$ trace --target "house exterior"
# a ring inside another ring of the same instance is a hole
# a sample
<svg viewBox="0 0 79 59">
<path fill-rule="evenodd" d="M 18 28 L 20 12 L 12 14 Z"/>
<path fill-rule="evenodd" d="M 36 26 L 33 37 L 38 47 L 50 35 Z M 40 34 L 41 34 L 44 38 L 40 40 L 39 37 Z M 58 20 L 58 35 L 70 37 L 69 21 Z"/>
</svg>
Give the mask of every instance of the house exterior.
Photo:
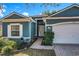
<svg viewBox="0 0 79 59">
<path fill-rule="evenodd" d="M 4 38 L 15 39 L 16 41 L 16 39 L 20 41 L 24 40 L 24 42 L 30 42 L 32 38 L 34 38 L 36 34 L 36 21 L 31 18 L 32 17 L 27 17 L 23 15 L 19 14 L 15 12 L 13 12 L 11 13 L 3 18 L 2 17 L 1 23 L 2 21 L 2 35 Z"/>
<path fill-rule="evenodd" d="M 55 35 L 54 36 L 53 43 L 56 44 L 79 44 L 79 6 L 77 5 L 72 5 L 70 6 L 69 6 L 61 10 L 60 10 L 54 14 L 49 16 L 45 15 L 41 16 L 35 16 L 27 17 L 22 15 L 15 12 L 13 12 L 7 16 L 6 16 L 1 20 L 2 24 L 2 31 L 3 29 L 2 33 L 3 37 L 8 38 L 21 40 L 23 37 L 24 42 L 29 42 L 33 39 L 31 38 L 38 37 L 36 38 L 43 37 L 44 37 L 44 32 L 45 32 L 49 31 L 54 32 Z"/>
<path fill-rule="evenodd" d="M 54 32 L 55 36 L 54 34 L 54 38 L 53 43 L 58 44 L 79 44 L 79 6 L 77 5 L 73 5 L 75 4 L 72 5 L 67 7 L 61 10 L 50 16 L 46 17 L 43 18 L 43 19 L 45 23 L 45 31 L 49 31 Z"/>
<path fill-rule="evenodd" d="M 39 37 L 44 36 L 44 32 L 45 32 L 49 31 L 54 32 L 55 35 L 54 36 L 53 43 L 56 44 L 79 44 L 79 5 L 74 4 L 72 5 L 67 7 L 61 10 L 60 10 L 54 14 L 53 14 L 49 16 L 44 15 L 46 16 L 39 16 L 33 17 L 34 20 L 34 17 L 37 22 L 37 37 Z"/>
</svg>

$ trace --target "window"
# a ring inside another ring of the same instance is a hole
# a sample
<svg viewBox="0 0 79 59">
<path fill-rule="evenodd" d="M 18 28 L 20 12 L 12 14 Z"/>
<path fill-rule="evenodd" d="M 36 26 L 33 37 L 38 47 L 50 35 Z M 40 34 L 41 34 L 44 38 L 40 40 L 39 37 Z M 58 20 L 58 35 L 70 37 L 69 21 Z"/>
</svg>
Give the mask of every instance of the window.
<svg viewBox="0 0 79 59">
<path fill-rule="evenodd" d="M 9 38 L 21 38 L 23 35 L 23 25 L 19 23 L 11 23 L 10 25 L 9 23 L 7 30 L 8 28 L 8 33 L 7 34 Z"/>
<path fill-rule="evenodd" d="M 18 25 L 11 25 L 11 36 L 19 36 L 20 32 L 19 29 L 20 31 L 20 26 Z"/>
<path fill-rule="evenodd" d="M 47 31 L 52 32 L 52 26 L 47 26 Z"/>
</svg>

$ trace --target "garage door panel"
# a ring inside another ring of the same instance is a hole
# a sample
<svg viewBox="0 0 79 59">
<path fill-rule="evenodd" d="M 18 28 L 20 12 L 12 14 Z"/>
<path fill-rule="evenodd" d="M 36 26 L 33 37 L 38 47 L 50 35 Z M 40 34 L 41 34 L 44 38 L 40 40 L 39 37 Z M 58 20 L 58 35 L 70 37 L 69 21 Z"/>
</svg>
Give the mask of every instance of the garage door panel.
<svg viewBox="0 0 79 59">
<path fill-rule="evenodd" d="M 79 44 L 79 24 L 63 24 L 61 25 L 53 26 L 53 30 L 55 34 L 54 43 L 70 43 L 68 44 L 72 43 L 75 44 Z"/>
</svg>

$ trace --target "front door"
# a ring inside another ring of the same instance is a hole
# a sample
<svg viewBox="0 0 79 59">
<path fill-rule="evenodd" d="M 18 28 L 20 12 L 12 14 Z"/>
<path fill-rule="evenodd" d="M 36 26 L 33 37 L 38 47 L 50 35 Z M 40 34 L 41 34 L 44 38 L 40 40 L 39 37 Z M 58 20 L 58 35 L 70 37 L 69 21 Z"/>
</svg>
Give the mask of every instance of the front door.
<svg viewBox="0 0 79 59">
<path fill-rule="evenodd" d="M 44 25 L 39 25 L 39 34 L 40 38 L 42 36 L 44 36 Z"/>
</svg>

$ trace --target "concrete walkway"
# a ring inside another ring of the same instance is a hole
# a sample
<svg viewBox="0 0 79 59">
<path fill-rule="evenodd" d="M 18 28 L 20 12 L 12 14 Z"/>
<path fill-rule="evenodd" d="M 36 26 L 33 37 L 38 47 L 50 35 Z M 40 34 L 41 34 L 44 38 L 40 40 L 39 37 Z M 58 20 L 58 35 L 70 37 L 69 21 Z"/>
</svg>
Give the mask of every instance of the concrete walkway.
<svg viewBox="0 0 79 59">
<path fill-rule="evenodd" d="M 42 39 L 40 38 L 38 39 L 34 42 L 30 48 L 35 49 L 46 49 L 53 50 L 53 46 L 47 46 L 41 45 Z"/>
<path fill-rule="evenodd" d="M 40 38 L 38 39 L 34 42 L 30 48 L 35 49 L 43 49 L 54 50 L 56 54 L 56 56 L 79 56 L 79 44 L 55 44 L 52 46 L 47 46 L 41 45 L 42 39 Z"/>
</svg>

